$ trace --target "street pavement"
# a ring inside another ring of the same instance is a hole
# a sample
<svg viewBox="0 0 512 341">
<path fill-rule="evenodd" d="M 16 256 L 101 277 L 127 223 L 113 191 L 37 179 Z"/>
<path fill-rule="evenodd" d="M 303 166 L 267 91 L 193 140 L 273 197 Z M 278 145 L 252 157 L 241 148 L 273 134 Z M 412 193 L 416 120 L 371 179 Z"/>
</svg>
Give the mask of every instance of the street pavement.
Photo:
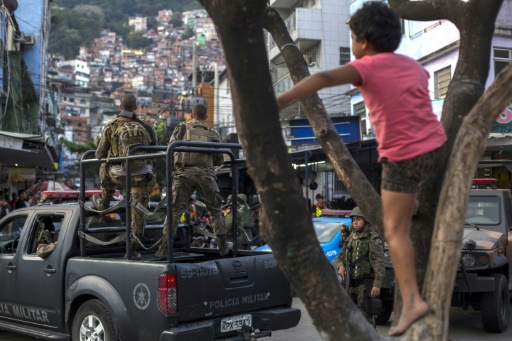
<svg viewBox="0 0 512 341">
<path fill-rule="evenodd" d="M 450 325 L 449 336 L 452 341 L 512 341 L 512 313 L 509 317 L 509 326 L 507 331 L 501 334 L 492 334 L 488 333 L 483 329 L 479 311 L 475 311 L 471 309 L 465 311 L 460 308 L 452 308 L 450 314 Z M 293 306 L 302 310 L 302 314 L 301 321 L 297 327 L 289 330 L 277 331 L 273 333 L 272 337 L 260 340 L 287 341 L 291 340 L 298 341 L 317 341 L 321 340 L 319 334 L 313 325 L 312 321 L 303 304 L 298 298 L 294 298 Z M 390 324 L 382 326 L 377 326 L 377 330 L 384 335 L 387 335 Z"/>
<path fill-rule="evenodd" d="M 465 311 L 459 308 L 452 308 L 450 314 L 450 327 L 449 336 L 452 341 L 512 341 L 512 313 L 509 317 L 509 326 L 507 331 L 501 334 L 491 334 L 484 331 L 480 317 L 480 312 L 469 309 Z M 321 339 L 310 318 L 302 302 L 298 298 L 294 298 L 293 306 L 302 310 L 302 317 L 298 326 L 292 329 L 274 332 L 272 336 L 260 340 L 277 341 L 319 341 Z M 12 333 L 0 332 L 0 341 L 34 341 L 38 339 L 17 335 Z M 387 335 L 389 324 L 377 327 L 378 331 L 384 335 Z"/>
</svg>

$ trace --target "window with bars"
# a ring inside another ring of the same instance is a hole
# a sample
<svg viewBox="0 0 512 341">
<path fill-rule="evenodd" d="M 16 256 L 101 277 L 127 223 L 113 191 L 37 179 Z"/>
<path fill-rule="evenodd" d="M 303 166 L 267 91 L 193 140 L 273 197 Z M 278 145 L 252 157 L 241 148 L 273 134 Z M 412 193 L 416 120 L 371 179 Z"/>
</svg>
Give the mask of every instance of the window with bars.
<svg viewBox="0 0 512 341">
<path fill-rule="evenodd" d="M 351 52 L 349 47 L 340 47 L 339 50 L 340 54 L 339 65 L 343 65 L 349 62 L 350 62 L 350 58 Z"/>
<path fill-rule="evenodd" d="M 500 48 L 495 48 L 493 49 L 494 55 L 494 62 L 495 76 L 497 76 L 508 64 L 512 62 L 512 50 L 508 49 Z"/>
<path fill-rule="evenodd" d="M 334 189 L 333 194 L 337 195 L 350 194 L 348 190 L 337 175 L 333 172 L 332 171 L 332 175 L 334 178 Z"/>
<path fill-rule="evenodd" d="M 442 99 L 446 97 L 446 95 L 451 78 L 451 66 L 448 66 L 444 68 L 439 70 L 434 73 L 435 91 L 435 99 Z"/>
</svg>

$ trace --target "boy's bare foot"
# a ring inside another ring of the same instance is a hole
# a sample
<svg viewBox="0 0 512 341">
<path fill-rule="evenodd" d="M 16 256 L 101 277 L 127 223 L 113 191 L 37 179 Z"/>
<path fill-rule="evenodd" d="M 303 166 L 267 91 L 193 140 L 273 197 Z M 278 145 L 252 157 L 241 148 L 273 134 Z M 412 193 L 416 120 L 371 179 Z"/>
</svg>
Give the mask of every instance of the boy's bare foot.
<svg viewBox="0 0 512 341">
<path fill-rule="evenodd" d="M 390 328 L 389 333 L 390 336 L 397 336 L 401 335 L 414 323 L 418 320 L 425 316 L 429 312 L 429 307 L 425 301 L 420 301 L 422 302 L 414 304 L 411 308 L 406 310 L 404 306 L 398 324 L 395 326 Z"/>
</svg>

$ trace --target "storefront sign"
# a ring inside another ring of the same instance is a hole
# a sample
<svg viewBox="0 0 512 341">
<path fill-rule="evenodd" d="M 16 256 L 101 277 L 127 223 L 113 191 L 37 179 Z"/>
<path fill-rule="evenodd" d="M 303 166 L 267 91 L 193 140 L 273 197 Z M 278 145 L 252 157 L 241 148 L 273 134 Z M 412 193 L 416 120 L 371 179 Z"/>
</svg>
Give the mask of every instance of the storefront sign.
<svg viewBox="0 0 512 341">
<path fill-rule="evenodd" d="M 512 133 L 512 104 L 510 104 L 509 107 L 504 110 L 498 117 L 496 121 L 493 125 L 491 132 L 494 133 Z"/>
<path fill-rule="evenodd" d="M 36 175 L 35 168 L 29 168 L 13 167 L 9 167 L 9 181 L 11 182 L 24 181 L 35 181 L 36 177 Z"/>
</svg>

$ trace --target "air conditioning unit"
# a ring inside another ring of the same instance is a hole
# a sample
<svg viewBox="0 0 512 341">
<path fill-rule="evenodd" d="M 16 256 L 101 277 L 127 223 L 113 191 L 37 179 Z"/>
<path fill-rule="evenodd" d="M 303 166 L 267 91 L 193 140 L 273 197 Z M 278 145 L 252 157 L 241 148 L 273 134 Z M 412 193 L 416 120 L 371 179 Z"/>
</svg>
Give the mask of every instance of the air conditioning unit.
<svg viewBox="0 0 512 341">
<path fill-rule="evenodd" d="M 21 42 L 21 44 L 27 46 L 31 46 L 35 45 L 36 41 L 36 37 L 35 36 L 25 35 L 24 39 L 25 40 Z"/>
<path fill-rule="evenodd" d="M 15 43 L 19 43 L 24 42 L 25 38 L 25 34 L 24 33 L 20 31 L 16 31 L 14 34 L 14 38 L 13 39 Z"/>
</svg>

